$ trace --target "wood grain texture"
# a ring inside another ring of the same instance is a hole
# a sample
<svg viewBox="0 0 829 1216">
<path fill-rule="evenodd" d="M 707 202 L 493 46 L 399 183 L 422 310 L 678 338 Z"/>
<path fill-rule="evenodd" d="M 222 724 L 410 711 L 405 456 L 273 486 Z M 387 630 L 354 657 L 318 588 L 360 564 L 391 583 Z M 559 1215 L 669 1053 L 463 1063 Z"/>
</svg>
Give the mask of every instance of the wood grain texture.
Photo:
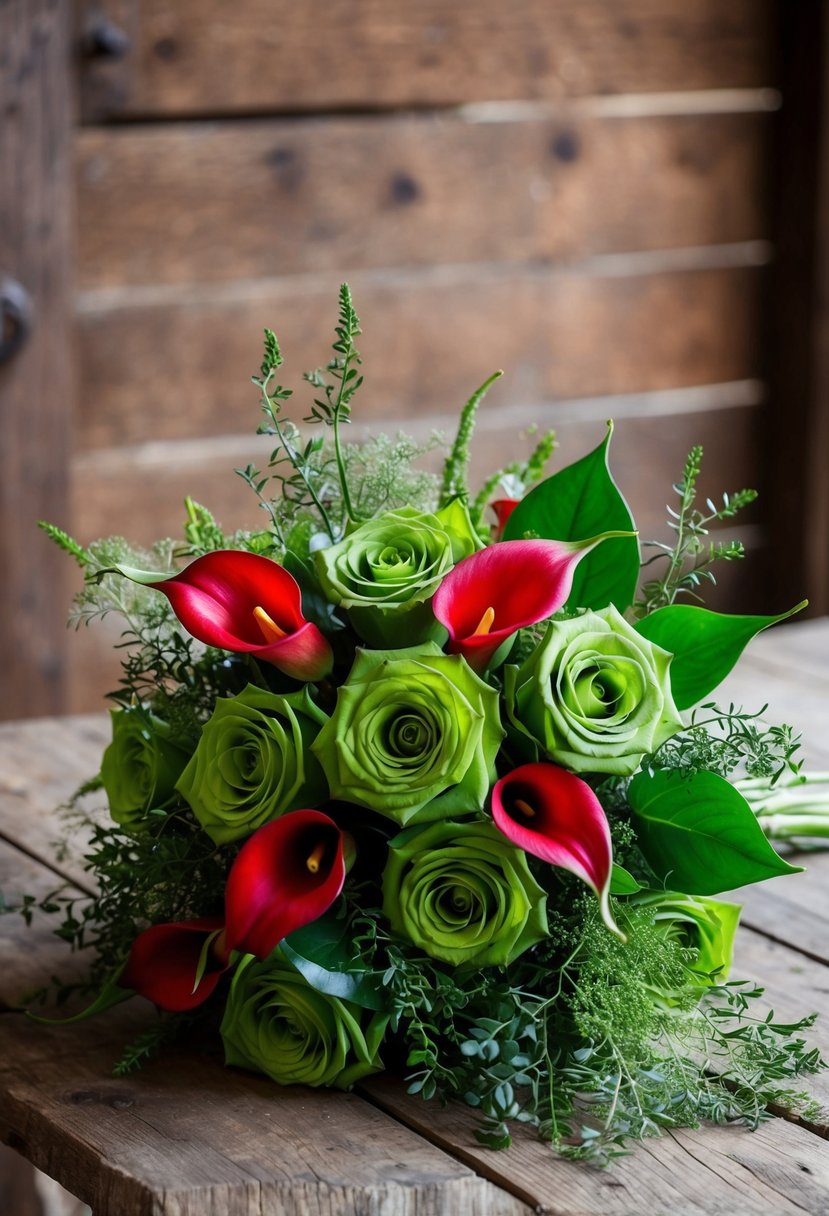
<svg viewBox="0 0 829 1216">
<path fill-rule="evenodd" d="M 755 638 L 745 657 L 715 695 L 720 705 L 733 701 L 756 711 L 768 702 L 767 720 L 773 723 L 787 722 L 802 732 L 806 767 L 815 770 L 829 770 L 829 745 L 824 724 L 829 703 L 829 617 L 813 621 L 777 627 Z M 829 853 L 815 853 L 794 859 L 806 866 L 805 874 L 776 878 L 755 887 L 743 888 L 734 895 L 744 906 L 743 921 L 767 935 L 804 953 L 804 957 L 829 962 L 829 910 L 824 896 L 829 885 Z"/>
<path fill-rule="evenodd" d="M 641 1142 L 633 1155 L 616 1162 L 611 1169 L 600 1173 L 556 1159 L 529 1129 L 518 1127 L 511 1147 L 503 1157 L 480 1147 L 473 1139 L 476 1114 L 458 1103 L 435 1109 L 417 1096 L 407 1096 L 397 1082 L 382 1076 L 365 1082 L 360 1089 L 381 1107 L 486 1176 L 497 1177 L 507 1170 L 512 1190 L 538 1212 L 562 1216 L 627 1216 L 642 1211 L 693 1216 L 733 1213 L 743 1216 L 789 1216 L 823 1212 L 829 1202 L 829 1156 L 811 1132 L 780 1120 L 762 1125 L 753 1135 L 737 1127 L 669 1131 L 661 1137 Z"/>
<path fill-rule="evenodd" d="M 96 1216 L 250 1216 L 330 1216 L 331 1212 L 360 1216 L 369 1210 L 383 1216 L 451 1216 L 460 1211 L 475 1216 L 530 1216 L 525 1206 L 352 1094 L 275 1087 L 263 1078 L 223 1069 L 219 1050 L 168 1057 L 126 1080 L 112 1080 L 111 1072 L 124 1047 L 154 1016 L 148 1003 L 136 999 L 91 1024 L 37 1027 L 10 1011 L 54 972 L 67 979 L 83 975 L 85 958 L 70 953 L 51 931 L 50 918 L 37 914 L 30 929 L 14 914 L 0 919 L 0 1137 L 93 1206 Z M 22 891 L 41 897 L 55 888 L 56 871 L 0 841 L 0 888 L 12 903 Z M 79 762 L 94 768 L 100 751 L 82 723 L 70 725 L 67 738 L 77 745 Z M 40 791 L 36 787 L 23 794 L 28 817 L 41 827 L 39 852 L 50 849 L 47 823 L 37 814 Z M 8 772 L 10 750 L 19 755 L 22 737 L 10 727 L 0 727 L 0 772 Z M 0 830 L 14 826 L 6 806 L 0 803 Z M 32 740 L 49 723 L 33 723 Z"/>
<path fill-rule="evenodd" d="M 556 119 L 472 122 L 460 116 L 411 115 L 150 125 L 82 130 L 78 136 L 78 267 L 82 289 L 160 283 L 202 283 L 330 270 L 497 260 L 525 261 L 568 258 L 613 251 L 697 246 L 755 239 L 767 235 L 763 188 L 769 115 L 750 114 L 594 119 L 566 110 Z"/>
<path fill-rule="evenodd" d="M 818 1018 L 814 1026 L 802 1034 L 811 1046 L 817 1047 L 825 1061 L 829 1056 L 829 966 L 803 957 L 788 946 L 741 925 L 735 941 L 735 954 L 731 977 L 753 981 L 763 989 L 762 1005 L 757 1007 L 754 1014 L 763 1016 L 763 1009 L 772 1009 L 777 1021 L 793 1023 L 818 1012 Z M 825 1138 L 829 1137 L 829 1073 L 823 1071 L 793 1079 L 792 1088 L 805 1091 L 817 1102 L 819 1108 L 804 1115 L 802 1106 L 797 1103 L 777 1105 L 773 1108 Z"/>
<path fill-rule="evenodd" d="M 497 410 L 505 420 L 518 412 L 520 426 L 543 421 L 547 406 L 534 410 L 535 403 L 741 381 L 756 376 L 761 364 L 764 269 L 755 267 L 726 267 L 617 273 L 497 265 L 426 269 L 397 273 L 363 272 L 349 277 L 364 332 L 359 342 L 367 378 L 355 403 L 355 419 L 378 426 L 413 426 L 426 415 L 444 415 L 439 425 L 454 431 L 460 406 L 494 367 L 506 371 L 483 405 L 483 414 Z M 302 381 L 302 372 L 328 361 L 336 316 L 337 275 L 229 285 L 170 296 L 132 292 L 84 297 L 78 320 L 83 391 L 78 413 L 78 452 L 84 456 L 93 448 L 181 439 L 227 435 L 255 429 L 258 418 L 257 393 L 248 380 L 260 364 L 263 327 L 277 331 L 286 361 L 282 376 L 297 392 L 290 408 L 297 421 L 308 412 L 312 395 Z M 679 400 L 668 408 L 680 413 L 687 405 Z"/>
<path fill-rule="evenodd" d="M 6 701 L 9 696 L 15 717 L 61 710 L 64 706 L 65 681 L 61 600 L 65 589 L 65 562 L 35 528 L 38 517 L 58 518 L 65 513 L 68 475 L 67 465 L 74 386 L 70 332 L 72 195 L 71 130 L 71 94 L 69 74 L 70 7 L 51 0 L 9 0 L 0 6 L 0 272 L 18 281 L 32 300 L 34 318 L 29 340 L 0 370 L 3 428 L 0 443 L 0 606 L 0 667 Z"/>
<path fill-rule="evenodd" d="M 51 895 L 60 887 L 66 888 L 65 878 L 0 838 L 0 892 L 8 912 L 0 918 L 0 1013 L 30 1007 L 33 995 L 47 986 L 51 978 L 56 975 L 66 982 L 81 980 L 89 969 L 92 959 L 69 951 L 65 943 L 56 938 L 54 931 L 60 920 L 56 917 L 34 911 L 31 926 L 27 927 L 18 910 L 25 895 L 41 900 Z M 1 817 L 0 828 L 2 832 L 5 817 Z M 44 836 L 43 844 L 48 846 L 48 841 Z"/>
<path fill-rule="evenodd" d="M 84 66 L 86 117 L 285 111 L 412 105 L 443 105 L 478 99 L 553 98 L 576 95 L 772 84 L 770 0 L 731 0 L 726 9 L 718 0 L 527 0 L 506 8 L 495 0 L 463 0 L 450 6 L 438 0 L 310 0 L 295 6 L 284 0 L 240 0 L 230 20 L 222 0 L 185 0 L 173 6 L 163 0 L 119 1 L 114 12 L 134 39 L 132 51 L 114 67 L 91 57 Z"/>
<path fill-rule="evenodd" d="M 126 1036 L 134 1035 L 152 1013 L 126 1007 L 109 1013 L 103 1023 L 36 1029 L 13 1013 L 0 1017 L 0 1084 L 4 1099 L 0 1112 L 0 1136 L 93 1207 L 96 1216 L 280 1216 L 364 1216 L 368 1211 L 383 1216 L 530 1216 L 526 1206 L 356 1095 L 296 1088 L 280 1089 L 267 1079 L 225 1069 L 218 1059 L 186 1051 L 147 1066 L 135 1077 L 114 1080 L 109 1073 Z"/>
<path fill-rule="evenodd" d="M 100 712 L 63 721 L 56 719 L 0 723 L 0 839 L 11 842 L 62 878 L 83 889 L 92 890 L 90 877 L 83 868 L 82 857 L 88 834 L 75 823 L 70 834 L 60 808 L 75 790 L 99 771 L 102 753 L 111 735 L 107 716 Z M 58 860 L 58 843 L 65 840 L 66 846 Z M 0 931 L 5 923 L 0 918 Z"/>
</svg>

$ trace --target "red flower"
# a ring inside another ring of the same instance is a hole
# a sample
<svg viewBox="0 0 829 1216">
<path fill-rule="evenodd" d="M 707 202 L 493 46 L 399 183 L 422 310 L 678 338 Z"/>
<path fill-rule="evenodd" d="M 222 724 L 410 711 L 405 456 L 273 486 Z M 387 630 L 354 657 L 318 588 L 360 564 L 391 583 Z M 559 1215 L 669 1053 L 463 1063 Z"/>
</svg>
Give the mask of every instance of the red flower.
<svg viewBox="0 0 829 1216">
<path fill-rule="evenodd" d="M 254 954 L 261 959 L 267 958 L 278 943 L 291 932 L 315 920 L 329 908 L 341 891 L 346 872 L 342 833 L 330 817 L 318 810 L 298 810 L 284 815 L 260 828 L 242 847 L 229 873 L 225 893 L 227 948 Z"/>
<path fill-rule="evenodd" d="M 624 939 L 613 918 L 609 906 L 609 891 L 612 865 L 612 844 L 608 822 L 599 800 L 587 783 L 568 771 L 548 763 L 534 763 L 521 766 L 499 780 L 492 790 L 492 813 L 495 824 L 512 843 L 539 858 L 573 873 L 589 885 L 599 898 L 601 914 L 607 927 Z"/>
<path fill-rule="evenodd" d="M 563 606 L 570 594 L 575 566 L 585 554 L 609 534 L 582 542 L 568 542 L 540 539 L 506 541 L 491 545 L 461 560 L 443 579 L 432 600 L 433 615 L 450 631 L 449 652 L 462 654 L 469 664 L 479 672 L 486 668 L 498 648 L 520 628 L 537 623 Z"/>
<path fill-rule="evenodd" d="M 198 558 L 177 575 L 148 584 L 167 596 L 179 620 L 194 637 L 211 646 L 239 653 L 249 653 L 272 664 L 291 677 L 305 681 L 321 679 L 330 672 L 333 661 L 331 647 L 315 624 L 306 620 L 302 614 L 300 588 L 288 571 L 271 559 L 243 551 L 225 550 L 212 552 Z"/>
<path fill-rule="evenodd" d="M 228 964 L 228 952 L 224 947 L 221 934 L 223 923 L 219 918 L 205 918 L 197 920 L 152 926 L 140 934 L 133 943 L 126 966 L 118 979 L 119 986 L 133 990 L 166 1010 L 178 1012 L 195 1008 L 210 996 Z M 197 983 L 200 960 L 207 949 L 207 963 Z"/>
<path fill-rule="evenodd" d="M 497 523 L 494 529 L 494 539 L 499 540 L 502 535 L 507 522 L 512 513 L 521 500 L 516 498 L 503 498 L 501 499 L 493 500 L 489 505 L 496 515 Z"/>
</svg>

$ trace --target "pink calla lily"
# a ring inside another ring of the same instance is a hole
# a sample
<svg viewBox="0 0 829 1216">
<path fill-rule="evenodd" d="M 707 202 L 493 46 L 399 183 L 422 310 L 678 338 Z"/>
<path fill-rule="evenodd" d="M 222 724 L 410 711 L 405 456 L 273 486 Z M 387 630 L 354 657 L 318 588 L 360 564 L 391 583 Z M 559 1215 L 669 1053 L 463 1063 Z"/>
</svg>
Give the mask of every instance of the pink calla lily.
<svg viewBox="0 0 829 1216">
<path fill-rule="evenodd" d="M 306 620 L 302 613 L 300 588 L 291 574 L 275 561 L 246 551 L 222 550 L 208 553 L 195 560 L 179 573 L 163 579 L 121 566 L 121 573 L 165 593 L 179 621 L 194 637 L 211 646 L 239 653 L 247 653 L 272 664 L 291 677 L 303 681 L 318 680 L 330 673 L 333 663 L 331 647 L 315 624 Z"/>
<path fill-rule="evenodd" d="M 581 558 L 603 540 L 621 534 L 610 532 L 583 542 L 569 542 L 541 539 L 503 541 L 489 546 L 463 559 L 444 577 L 432 600 L 433 615 L 449 630 L 449 653 L 460 653 L 476 671 L 481 672 L 488 666 L 499 647 L 520 628 L 537 623 L 563 606 L 571 591 L 574 571 Z"/>
<path fill-rule="evenodd" d="M 223 922 L 220 918 L 203 918 L 190 921 L 155 925 L 144 931 L 134 940 L 127 963 L 118 980 L 119 987 L 131 989 L 167 1011 L 181 1012 L 197 1007 L 211 995 L 228 964 L 228 952 L 224 947 L 222 936 Z M 205 951 L 208 959 L 200 977 L 199 971 Z"/>
<path fill-rule="evenodd" d="M 228 875 L 225 894 L 227 947 L 265 959 L 282 939 L 295 930 L 315 920 L 329 908 L 341 891 L 346 873 L 343 834 L 331 818 L 318 810 L 298 810 L 285 814 L 260 828 L 243 845 Z"/>
<path fill-rule="evenodd" d="M 500 779 L 494 786 L 492 796 L 492 813 L 495 824 L 511 843 L 541 859 L 571 872 L 588 884 L 598 896 L 602 918 L 609 929 L 625 940 L 610 911 L 609 894 L 612 864 L 612 847 L 610 830 L 602 805 L 588 784 L 573 774 L 555 765 L 541 762 L 521 766 Z"/>
</svg>

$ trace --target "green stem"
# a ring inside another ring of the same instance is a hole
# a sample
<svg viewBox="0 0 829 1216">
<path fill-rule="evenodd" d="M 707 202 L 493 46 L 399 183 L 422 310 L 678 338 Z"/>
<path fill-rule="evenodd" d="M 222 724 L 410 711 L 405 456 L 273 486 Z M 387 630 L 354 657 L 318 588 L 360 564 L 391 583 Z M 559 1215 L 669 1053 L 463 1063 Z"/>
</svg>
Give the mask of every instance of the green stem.
<svg viewBox="0 0 829 1216">
<path fill-rule="evenodd" d="M 349 352 L 344 358 L 339 390 L 333 413 L 333 424 L 335 453 L 344 506 L 347 518 L 355 523 L 360 522 L 360 518 L 354 506 L 349 489 L 340 434 L 340 423 L 343 398 L 346 386 L 346 377 L 353 352 Z"/>
<path fill-rule="evenodd" d="M 823 813 L 795 814 L 785 812 L 767 815 L 763 814 L 758 817 L 758 821 L 768 839 L 787 840 L 796 837 L 806 837 L 829 838 L 829 809 L 824 805 Z"/>
</svg>

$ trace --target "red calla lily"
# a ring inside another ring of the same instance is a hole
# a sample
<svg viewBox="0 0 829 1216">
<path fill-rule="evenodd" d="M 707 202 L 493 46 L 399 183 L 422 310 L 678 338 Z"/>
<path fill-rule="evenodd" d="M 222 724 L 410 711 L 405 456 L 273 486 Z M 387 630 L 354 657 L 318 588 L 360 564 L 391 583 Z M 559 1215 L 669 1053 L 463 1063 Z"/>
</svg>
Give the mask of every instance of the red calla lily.
<svg viewBox="0 0 829 1216">
<path fill-rule="evenodd" d="M 449 630 L 449 653 L 460 653 L 477 672 L 484 670 L 500 646 L 520 628 L 536 623 L 562 607 L 570 594 L 575 567 L 581 558 L 602 540 L 620 534 L 613 531 L 580 543 L 541 539 L 503 541 L 489 546 L 461 560 L 443 579 L 432 600 L 433 615 Z"/>
<path fill-rule="evenodd" d="M 504 498 L 495 500 L 489 504 L 496 516 L 497 523 L 494 530 L 494 535 L 496 540 L 500 539 L 509 518 L 516 507 L 521 500 L 516 498 Z"/>
<path fill-rule="evenodd" d="M 225 894 L 226 920 L 226 940 L 228 948 L 266 958 L 280 941 L 293 931 L 315 920 L 329 908 L 341 891 L 346 873 L 342 833 L 330 816 L 316 810 L 299 810 L 285 814 L 260 828 L 243 845 L 228 875 Z"/>
<path fill-rule="evenodd" d="M 293 678 L 305 681 L 321 679 L 331 671 L 333 660 L 331 647 L 316 625 L 304 618 L 301 608 L 301 590 L 291 574 L 276 562 L 262 556 L 244 551 L 222 550 L 204 554 L 174 576 L 148 583 L 167 596 L 178 619 L 193 636 L 209 645 L 234 652 L 251 654 L 274 665 Z"/>
<path fill-rule="evenodd" d="M 555 765 L 541 762 L 521 766 L 496 782 L 492 794 L 492 813 L 495 824 L 512 843 L 529 853 L 578 876 L 594 890 L 599 899 L 602 918 L 609 929 L 624 939 L 614 920 L 609 907 L 609 892 L 612 864 L 612 846 L 609 826 L 602 805 L 588 784 L 573 774 Z"/>
<path fill-rule="evenodd" d="M 120 987 L 132 989 L 167 1011 L 181 1012 L 197 1007 L 211 995 L 228 963 L 228 952 L 223 945 L 221 935 L 223 921 L 219 918 L 203 918 L 190 921 L 155 925 L 142 932 L 133 942 L 127 963 L 118 980 Z M 202 975 L 196 983 L 200 962 L 210 935 L 217 935 Z"/>
</svg>

